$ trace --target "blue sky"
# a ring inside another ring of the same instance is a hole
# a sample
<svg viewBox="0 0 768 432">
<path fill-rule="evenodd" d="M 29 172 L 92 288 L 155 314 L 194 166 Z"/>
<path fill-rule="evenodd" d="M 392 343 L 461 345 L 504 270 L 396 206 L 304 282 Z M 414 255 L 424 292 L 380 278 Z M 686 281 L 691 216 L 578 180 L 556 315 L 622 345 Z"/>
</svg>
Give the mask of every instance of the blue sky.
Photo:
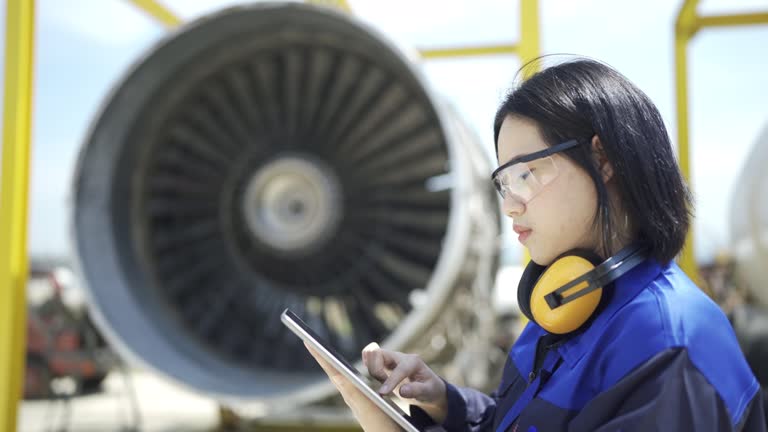
<svg viewBox="0 0 768 432">
<path fill-rule="evenodd" d="M 68 210 L 69 189 L 75 158 L 90 123 L 110 88 L 130 65 L 166 33 L 165 29 L 124 0 L 37 0 L 37 50 L 30 213 L 30 252 L 34 255 L 66 255 L 70 253 Z M 728 208 L 735 178 L 761 128 L 768 122 L 768 25 L 723 29 L 710 29 L 700 32 L 689 46 L 691 143 L 697 210 L 695 225 L 697 258 L 707 260 L 729 245 Z M 607 62 L 626 75 L 650 96 L 662 113 L 674 143 L 676 137 L 673 47 L 673 24 L 680 1 L 540 0 L 542 53 L 569 53 L 589 56 Z M 449 1 L 374 1 L 350 0 L 356 15 L 405 45 L 418 48 L 491 43 L 514 43 L 518 34 L 517 1 L 503 0 Z M 520 64 L 513 55 L 427 61 L 422 65 L 432 87 L 454 104 L 480 136 L 490 154 L 492 147 L 491 124 L 495 109 Z M 700 13 L 729 13 L 768 9 L 766 0 L 701 0 Z M 186 20 L 240 1 L 165 0 L 165 4 Z M 520 252 L 515 244 L 509 250 L 512 256 Z"/>
</svg>

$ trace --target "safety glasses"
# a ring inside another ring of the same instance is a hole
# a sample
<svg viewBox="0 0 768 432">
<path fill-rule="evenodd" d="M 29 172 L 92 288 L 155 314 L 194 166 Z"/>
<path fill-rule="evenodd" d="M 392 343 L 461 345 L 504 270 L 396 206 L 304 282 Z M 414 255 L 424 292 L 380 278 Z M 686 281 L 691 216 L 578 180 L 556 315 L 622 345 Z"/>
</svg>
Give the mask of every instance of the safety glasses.
<svg viewBox="0 0 768 432">
<path fill-rule="evenodd" d="M 499 167 L 492 173 L 491 179 L 496 189 L 503 199 L 511 197 L 526 205 L 543 187 L 552 182 L 559 174 L 556 162 L 552 155 L 573 148 L 581 143 L 574 139 L 548 148 L 543 150 L 518 157 L 513 159 Z"/>
</svg>

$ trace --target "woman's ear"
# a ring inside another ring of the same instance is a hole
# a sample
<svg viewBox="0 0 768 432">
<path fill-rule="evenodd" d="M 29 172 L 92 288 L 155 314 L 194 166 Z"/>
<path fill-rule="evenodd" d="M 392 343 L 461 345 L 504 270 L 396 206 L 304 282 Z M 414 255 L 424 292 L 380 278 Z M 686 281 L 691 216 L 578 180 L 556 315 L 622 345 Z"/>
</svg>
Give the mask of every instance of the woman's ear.
<svg viewBox="0 0 768 432">
<path fill-rule="evenodd" d="M 594 135 L 591 141 L 592 152 L 595 163 L 601 175 L 603 182 L 606 183 L 613 177 L 613 168 L 605 153 L 603 146 L 598 136 Z"/>
</svg>

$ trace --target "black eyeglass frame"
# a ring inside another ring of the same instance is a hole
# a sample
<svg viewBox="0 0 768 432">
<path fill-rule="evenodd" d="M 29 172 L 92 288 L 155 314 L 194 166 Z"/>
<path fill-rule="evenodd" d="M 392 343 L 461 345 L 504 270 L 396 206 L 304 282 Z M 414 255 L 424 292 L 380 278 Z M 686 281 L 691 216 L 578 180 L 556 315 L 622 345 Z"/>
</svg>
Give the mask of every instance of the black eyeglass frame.
<svg viewBox="0 0 768 432">
<path fill-rule="evenodd" d="M 576 139 L 573 139 L 553 146 L 546 149 L 517 157 L 498 167 L 491 175 L 491 180 L 495 182 L 498 173 L 508 167 L 518 163 L 527 162 L 546 157 L 573 148 L 584 142 Z"/>
</svg>

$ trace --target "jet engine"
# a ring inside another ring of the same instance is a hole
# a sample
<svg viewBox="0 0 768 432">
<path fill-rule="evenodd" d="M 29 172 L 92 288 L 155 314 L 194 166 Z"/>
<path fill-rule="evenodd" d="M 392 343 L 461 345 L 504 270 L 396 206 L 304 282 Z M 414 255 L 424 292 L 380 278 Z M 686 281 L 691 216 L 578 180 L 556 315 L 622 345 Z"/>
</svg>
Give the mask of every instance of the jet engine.
<svg viewBox="0 0 768 432">
<path fill-rule="evenodd" d="M 297 338 L 280 323 L 279 314 L 287 307 L 294 311 L 349 359 L 358 360 L 363 346 L 374 340 L 391 349 L 419 353 L 449 380 L 483 388 L 504 359 L 504 352 L 493 349 L 494 319 L 490 291 L 498 260 L 499 206 L 487 177 L 492 168 L 479 142 L 453 110 L 430 90 L 412 56 L 355 18 L 321 7 L 298 3 L 261 3 L 228 9 L 185 25 L 154 46 L 114 87 L 94 121 L 79 156 L 74 183 L 72 221 L 78 264 L 97 323 L 123 357 L 232 405 L 257 401 L 268 406 L 311 403 L 336 392 Z"/>
</svg>

